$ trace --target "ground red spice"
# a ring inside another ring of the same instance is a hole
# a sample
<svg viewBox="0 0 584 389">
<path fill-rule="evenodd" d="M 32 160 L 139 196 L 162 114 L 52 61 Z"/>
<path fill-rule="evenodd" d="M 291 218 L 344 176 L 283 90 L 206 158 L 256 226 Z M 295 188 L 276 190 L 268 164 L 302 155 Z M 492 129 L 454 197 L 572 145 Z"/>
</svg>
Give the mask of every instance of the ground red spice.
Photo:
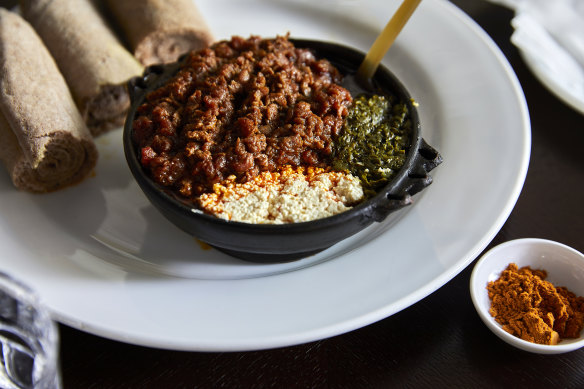
<svg viewBox="0 0 584 389">
<path fill-rule="evenodd" d="M 564 287 L 556 287 L 550 282 L 545 280 L 547 272 L 543 270 L 533 270 L 529 267 L 518 268 L 517 264 L 511 263 L 496 281 L 489 282 L 487 287 L 491 305 L 490 312 L 497 322 L 501 324 L 506 331 L 522 339 L 539 344 L 556 344 L 564 338 L 578 338 L 584 326 L 584 297 L 577 296 Z"/>
</svg>

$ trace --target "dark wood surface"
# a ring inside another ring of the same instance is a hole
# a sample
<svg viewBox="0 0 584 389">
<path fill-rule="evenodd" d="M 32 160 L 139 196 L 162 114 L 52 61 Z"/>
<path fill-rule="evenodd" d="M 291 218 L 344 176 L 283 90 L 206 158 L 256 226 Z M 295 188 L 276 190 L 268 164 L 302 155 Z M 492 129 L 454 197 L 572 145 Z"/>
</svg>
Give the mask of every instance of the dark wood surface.
<svg viewBox="0 0 584 389">
<path fill-rule="evenodd" d="M 253 388 L 376 388 L 399 387 L 541 387 L 584 388 L 584 349 L 565 354 L 547 356 L 528 353 L 514 348 L 495 337 L 480 320 L 471 302 L 468 285 L 474 261 L 455 278 L 431 295 L 414 305 L 384 320 L 346 334 L 302 345 L 263 351 L 224 353 L 179 352 L 135 346 L 98 337 L 61 325 L 61 367 L 64 388 Z M 534 237 L 556 240 L 584 252 L 584 116 L 566 106 L 543 87 L 527 68 L 516 50 L 509 41 L 512 12 L 483 0 L 452 0 L 479 23 L 501 48 L 515 70 L 526 95 L 532 122 L 532 151 L 529 170 L 523 191 L 511 215 L 489 247 L 515 238 Z"/>
</svg>

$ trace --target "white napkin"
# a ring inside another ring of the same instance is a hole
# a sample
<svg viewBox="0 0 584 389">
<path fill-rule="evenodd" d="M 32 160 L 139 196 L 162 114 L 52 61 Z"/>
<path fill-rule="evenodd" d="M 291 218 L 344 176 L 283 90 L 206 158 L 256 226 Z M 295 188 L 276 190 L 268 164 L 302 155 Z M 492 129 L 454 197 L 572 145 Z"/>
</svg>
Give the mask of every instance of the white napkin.
<svg viewBox="0 0 584 389">
<path fill-rule="evenodd" d="M 515 29 L 510 41 L 533 61 L 537 61 L 537 66 L 558 84 L 567 88 L 576 97 L 584 100 L 584 0 L 490 0 L 491 2 L 501 4 L 515 10 L 515 16 L 512 21 L 512 25 Z"/>
</svg>

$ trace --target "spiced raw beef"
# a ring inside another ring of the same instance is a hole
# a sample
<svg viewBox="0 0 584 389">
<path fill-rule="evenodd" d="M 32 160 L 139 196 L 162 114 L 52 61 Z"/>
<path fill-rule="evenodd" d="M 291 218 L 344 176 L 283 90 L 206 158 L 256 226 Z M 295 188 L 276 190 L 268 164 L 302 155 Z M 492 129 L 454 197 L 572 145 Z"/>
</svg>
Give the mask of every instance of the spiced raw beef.
<svg viewBox="0 0 584 389">
<path fill-rule="evenodd" d="M 351 94 L 339 84 L 343 77 L 329 61 L 315 58 L 311 51 L 295 47 L 285 36 L 269 40 L 253 36 L 248 39 L 237 37 L 217 43 L 206 49 L 190 53 L 173 79 L 148 95 L 145 102 L 139 107 L 133 124 L 134 138 L 141 151 L 141 162 L 158 184 L 172 188 L 186 198 L 193 198 L 212 191 L 213 185 L 234 177 L 237 182 L 246 182 L 264 171 L 274 171 L 281 166 L 302 166 L 329 167 L 335 139 L 339 134 L 352 102 Z"/>
</svg>

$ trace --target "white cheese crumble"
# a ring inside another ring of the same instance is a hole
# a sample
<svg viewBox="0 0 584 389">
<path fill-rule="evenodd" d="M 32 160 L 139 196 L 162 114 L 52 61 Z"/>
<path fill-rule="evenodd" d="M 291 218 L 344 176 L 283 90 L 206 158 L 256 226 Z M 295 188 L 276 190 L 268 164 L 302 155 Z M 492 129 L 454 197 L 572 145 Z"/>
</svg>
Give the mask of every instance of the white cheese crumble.
<svg viewBox="0 0 584 389">
<path fill-rule="evenodd" d="M 282 224 L 309 221 L 334 215 L 346 211 L 363 198 L 363 190 L 358 178 L 343 172 L 327 172 L 322 169 L 312 168 L 305 169 L 301 168 L 295 170 L 290 167 L 286 167 L 280 172 L 273 173 L 263 172 L 252 181 L 242 184 L 235 183 L 232 178 L 227 183 L 215 185 L 213 193 L 202 195 L 199 200 L 201 206 L 205 211 L 223 219 L 258 224 L 263 223 Z"/>
</svg>

